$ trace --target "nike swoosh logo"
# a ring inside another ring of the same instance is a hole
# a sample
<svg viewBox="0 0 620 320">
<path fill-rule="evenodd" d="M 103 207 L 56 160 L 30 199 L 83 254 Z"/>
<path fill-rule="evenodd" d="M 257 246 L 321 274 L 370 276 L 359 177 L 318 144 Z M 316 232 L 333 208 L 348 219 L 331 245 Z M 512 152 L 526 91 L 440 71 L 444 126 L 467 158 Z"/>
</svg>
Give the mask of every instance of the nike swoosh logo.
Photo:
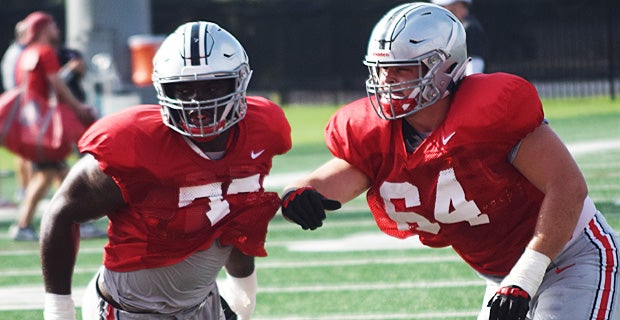
<svg viewBox="0 0 620 320">
<path fill-rule="evenodd" d="M 455 134 L 457 132 L 452 132 L 451 134 L 446 137 L 442 137 L 442 141 L 443 145 L 446 145 L 451 139 Z"/>
<path fill-rule="evenodd" d="M 571 267 L 575 266 L 575 263 L 571 264 L 561 268 L 560 267 L 556 267 L 555 269 L 555 273 L 558 274 L 559 274 L 567 269 L 571 268 Z"/>
<path fill-rule="evenodd" d="M 259 157 L 265 150 L 263 149 L 264 150 L 260 150 L 260 151 L 255 153 L 253 149 L 251 152 L 251 155 L 250 155 L 252 159 L 255 159 Z"/>
</svg>

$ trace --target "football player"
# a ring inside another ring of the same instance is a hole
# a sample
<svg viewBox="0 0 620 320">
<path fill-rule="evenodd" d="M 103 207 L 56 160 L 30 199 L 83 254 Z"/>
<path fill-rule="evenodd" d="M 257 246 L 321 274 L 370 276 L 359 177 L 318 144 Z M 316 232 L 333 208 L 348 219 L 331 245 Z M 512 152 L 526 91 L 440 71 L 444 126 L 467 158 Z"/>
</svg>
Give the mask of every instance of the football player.
<svg viewBox="0 0 620 320">
<path fill-rule="evenodd" d="M 522 78 L 504 73 L 463 76 L 468 60 L 463 25 L 446 9 L 427 3 L 402 4 L 387 13 L 376 25 L 371 35 L 364 63 L 371 73 L 366 83 L 368 97 L 350 103 L 334 113 L 326 128 L 326 144 L 335 157 L 307 176 L 286 186 L 283 198 L 283 215 L 308 230 L 322 226 L 326 210 L 333 210 L 365 191 L 369 207 L 379 228 L 388 235 L 399 238 L 417 235 L 423 244 L 432 247 L 450 246 L 488 283 L 478 319 L 611 319 L 614 312 L 618 287 L 618 237 L 587 195 L 587 187 L 581 172 L 565 146 L 545 121 L 541 102 L 534 87 Z"/>
<path fill-rule="evenodd" d="M 263 180 L 271 169 L 273 157 L 287 152 L 291 146 L 290 127 L 280 107 L 267 99 L 245 95 L 251 72 L 245 50 L 235 37 L 214 23 L 199 21 L 184 24 L 166 38 L 153 59 L 154 69 L 152 77 L 160 105 L 137 105 L 100 119 L 84 134 L 79 143 L 80 151 L 89 154 L 76 163 L 52 200 L 42 222 L 41 257 L 46 296 L 44 314 L 46 320 L 75 319 L 74 304 L 71 295 L 71 278 L 78 248 L 78 223 L 107 215 L 109 242 L 105 245 L 103 265 L 87 287 L 82 308 L 83 319 L 183 319 L 220 320 L 225 318 L 220 299 L 221 293 L 239 319 L 249 319 L 254 309 L 257 286 L 254 257 L 266 255 L 264 244 L 268 223 L 279 208 L 280 200 L 277 193 L 264 191 Z M 224 266 L 228 277 L 219 290 L 216 284 L 216 277 Z"/>
</svg>

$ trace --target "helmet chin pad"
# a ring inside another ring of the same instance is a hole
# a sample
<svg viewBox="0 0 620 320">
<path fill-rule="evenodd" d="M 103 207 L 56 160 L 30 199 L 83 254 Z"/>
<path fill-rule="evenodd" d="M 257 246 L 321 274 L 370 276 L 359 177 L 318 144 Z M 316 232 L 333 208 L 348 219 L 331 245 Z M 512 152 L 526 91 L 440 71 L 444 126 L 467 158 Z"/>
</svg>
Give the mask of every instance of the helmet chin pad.
<svg viewBox="0 0 620 320">
<path fill-rule="evenodd" d="M 394 119 L 402 117 L 411 114 L 411 112 L 417 108 L 418 104 L 415 98 L 411 97 L 401 98 L 391 97 L 385 94 L 380 97 L 379 105 L 381 110 L 376 110 L 381 118 L 388 119 Z"/>
<path fill-rule="evenodd" d="M 211 124 L 202 124 L 198 126 L 186 123 L 185 121 L 181 121 L 180 126 L 187 132 L 188 132 L 190 137 L 195 138 L 202 138 L 215 136 L 223 132 L 223 128 L 227 125 L 225 120 L 220 120 L 220 121 L 209 123 Z"/>
</svg>

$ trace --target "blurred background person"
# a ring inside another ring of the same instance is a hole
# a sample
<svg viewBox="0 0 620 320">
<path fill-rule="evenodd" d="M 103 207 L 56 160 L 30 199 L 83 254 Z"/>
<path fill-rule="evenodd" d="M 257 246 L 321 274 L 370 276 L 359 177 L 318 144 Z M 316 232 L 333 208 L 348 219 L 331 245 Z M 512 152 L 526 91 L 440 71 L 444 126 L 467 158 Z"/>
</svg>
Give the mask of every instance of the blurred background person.
<svg viewBox="0 0 620 320">
<path fill-rule="evenodd" d="M 16 83 L 15 74 L 15 67 L 19 56 L 27 44 L 25 40 L 27 26 L 22 20 L 15 24 L 15 39 L 9 46 L 2 57 L 1 64 L 2 78 L 4 90 L 8 90 L 14 88 Z"/>
<path fill-rule="evenodd" d="M 472 60 L 468 64 L 466 68 L 466 75 L 484 72 L 485 64 L 485 60 L 487 53 L 487 38 L 486 33 L 479 20 L 470 12 L 470 8 L 472 5 L 472 0 L 431 0 L 432 3 L 442 6 L 450 11 L 460 20 L 464 27 L 466 32 L 466 36 L 467 50 Z"/>
<path fill-rule="evenodd" d="M 26 46 L 27 45 L 26 36 L 28 25 L 22 20 L 15 24 L 15 38 L 5 52 L 2 58 L 1 65 L 2 78 L 4 90 L 8 90 L 14 88 L 16 84 L 16 78 L 15 71 L 18 58 Z M 23 198 L 24 191 L 31 173 L 31 163 L 18 155 L 15 155 L 16 178 L 18 185 L 14 197 L 15 201 L 20 202 Z M 9 199 L 4 198 L 0 198 L 0 205 L 13 204 Z"/>
<path fill-rule="evenodd" d="M 60 78 L 65 82 L 75 97 L 84 104 L 86 101 L 86 94 L 82 84 L 83 79 L 87 71 L 86 64 L 81 53 L 77 50 L 64 46 L 60 46 L 57 50 L 58 59 L 62 67 L 59 73 Z"/>
<path fill-rule="evenodd" d="M 28 44 L 19 57 L 15 70 L 17 86 L 24 83 L 27 98 L 39 102 L 40 111 L 49 108 L 50 100 L 50 93 L 56 96 L 59 102 L 64 103 L 85 124 L 93 122 L 92 108 L 78 100 L 60 77 L 60 65 L 56 50 L 60 42 L 60 32 L 53 17 L 46 13 L 38 11 L 29 15 L 23 20 L 26 26 L 26 33 L 24 41 Z M 52 182 L 60 183 L 67 172 L 67 164 L 65 160 L 48 162 L 32 162 L 32 173 L 25 191 L 24 198 L 20 206 L 16 223 L 9 228 L 9 236 L 13 239 L 19 241 L 38 241 L 38 235 L 32 225 L 32 221 L 36 208 L 40 201 L 46 194 Z"/>
</svg>

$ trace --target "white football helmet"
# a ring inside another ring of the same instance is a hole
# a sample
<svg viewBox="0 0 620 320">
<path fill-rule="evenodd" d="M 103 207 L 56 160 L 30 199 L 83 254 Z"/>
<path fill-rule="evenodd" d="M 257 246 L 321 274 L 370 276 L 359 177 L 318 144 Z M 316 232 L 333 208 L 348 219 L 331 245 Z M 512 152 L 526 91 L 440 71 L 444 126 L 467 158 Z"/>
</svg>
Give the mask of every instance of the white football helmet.
<svg viewBox="0 0 620 320">
<path fill-rule="evenodd" d="M 199 21 L 184 24 L 180 26 L 164 40 L 153 59 L 153 70 L 152 79 L 161 108 L 163 121 L 167 126 L 183 135 L 194 138 L 210 138 L 225 131 L 245 117 L 247 106 L 245 96 L 251 73 L 248 57 L 244 49 L 235 37 L 215 23 Z M 207 99 L 192 96 L 184 98 L 174 95 L 175 87 L 190 83 L 206 90 L 217 80 L 229 79 L 232 83 L 230 91 L 220 96 Z"/>
<path fill-rule="evenodd" d="M 405 117 L 425 108 L 448 95 L 463 77 L 467 62 L 466 37 L 464 28 L 457 18 L 447 10 L 439 6 L 427 3 L 407 3 L 399 6 L 389 11 L 377 24 L 372 32 L 364 62 L 369 69 L 370 76 L 366 82 L 366 88 L 369 99 L 380 118 L 391 120 Z M 386 83 L 380 79 L 381 72 L 385 72 L 385 68 L 396 66 L 419 66 L 418 77 L 405 82 L 395 83 Z"/>
</svg>

